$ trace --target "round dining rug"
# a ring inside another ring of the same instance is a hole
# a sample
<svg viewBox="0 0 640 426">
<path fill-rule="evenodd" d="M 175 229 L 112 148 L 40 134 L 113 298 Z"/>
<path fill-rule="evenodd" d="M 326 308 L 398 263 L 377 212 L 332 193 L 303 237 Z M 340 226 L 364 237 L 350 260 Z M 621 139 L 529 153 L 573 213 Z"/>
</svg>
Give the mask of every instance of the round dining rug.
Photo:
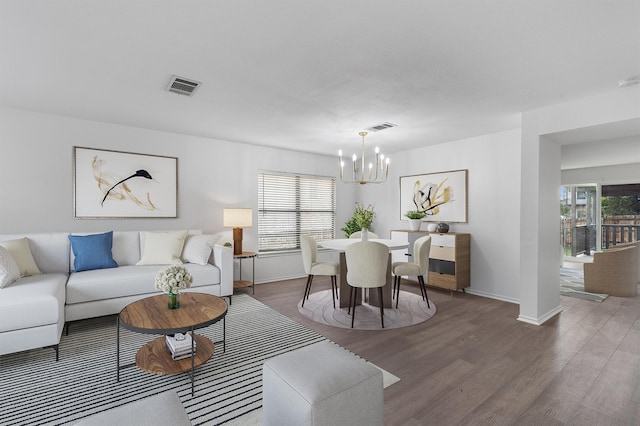
<svg viewBox="0 0 640 426">
<path fill-rule="evenodd" d="M 393 303 L 393 308 L 384 308 L 384 319 L 385 329 L 399 328 L 418 324 L 428 320 L 436 314 L 436 305 L 430 300 L 430 308 L 427 307 L 427 302 L 423 301 L 421 296 L 408 292 L 400 291 L 399 307 L 395 310 L 395 299 Z M 301 307 L 302 301 L 298 302 L 298 311 L 305 317 L 318 323 L 341 328 L 351 328 L 351 315 L 347 315 L 348 308 L 339 308 L 337 299 L 335 310 L 333 306 L 331 289 L 312 293 L 305 302 L 305 306 Z M 356 307 L 356 314 L 354 324 L 354 329 L 365 330 L 382 330 L 379 307 L 364 303 Z"/>
</svg>

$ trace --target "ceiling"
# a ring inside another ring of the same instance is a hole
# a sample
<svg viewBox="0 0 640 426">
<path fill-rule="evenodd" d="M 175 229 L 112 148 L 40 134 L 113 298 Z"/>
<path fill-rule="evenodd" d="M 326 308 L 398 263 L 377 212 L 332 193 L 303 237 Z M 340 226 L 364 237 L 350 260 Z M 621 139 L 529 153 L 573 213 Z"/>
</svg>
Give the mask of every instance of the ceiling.
<svg viewBox="0 0 640 426">
<path fill-rule="evenodd" d="M 636 118 L 617 122 L 608 123 L 554 133 L 545 136 L 550 140 L 552 140 L 562 145 L 566 145 L 578 143 L 588 143 L 616 139 L 631 138 L 640 135 L 640 118 Z M 640 104 L 640 99 L 637 100 Z"/>
<path fill-rule="evenodd" d="M 8 107 L 218 139 L 335 155 L 340 147 L 348 153 L 359 150 L 359 130 L 387 121 L 399 126 L 369 135 L 366 142 L 387 153 L 520 127 L 520 112 L 618 89 L 617 81 L 640 74 L 640 3 L 636 0 L 483 0 L 396 0 L 268 0 L 1 0 L 0 5 L 0 105 Z M 180 96 L 165 90 L 172 74 L 203 82 L 193 97 Z M 569 134 L 561 143 L 574 143 Z"/>
</svg>

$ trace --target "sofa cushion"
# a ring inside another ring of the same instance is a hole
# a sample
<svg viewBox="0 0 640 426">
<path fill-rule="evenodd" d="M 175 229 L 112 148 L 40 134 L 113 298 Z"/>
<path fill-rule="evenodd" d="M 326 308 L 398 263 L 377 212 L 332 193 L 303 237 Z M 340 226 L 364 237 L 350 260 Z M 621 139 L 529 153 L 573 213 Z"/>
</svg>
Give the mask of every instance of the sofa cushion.
<svg viewBox="0 0 640 426">
<path fill-rule="evenodd" d="M 212 252 L 213 247 L 218 239 L 220 238 L 220 235 L 189 235 L 186 239 L 182 255 L 183 262 L 188 263 L 195 263 L 201 265 L 207 264 Z"/>
<path fill-rule="evenodd" d="M 0 311 L 2 315 L 2 321 L 0 321 L 0 332 L 24 329 L 57 323 L 64 312 L 61 308 L 64 302 L 67 275 L 53 273 L 25 277 L 4 288 L 0 292 Z"/>
<path fill-rule="evenodd" d="M 191 288 L 215 284 L 219 284 L 221 281 L 220 271 L 217 267 L 210 264 L 200 265 L 192 263 L 184 264 L 184 266 L 191 275 L 193 280 Z"/>
<path fill-rule="evenodd" d="M 141 259 L 140 240 L 140 231 L 114 231 L 113 236 L 113 241 L 112 254 L 115 261 L 119 266 L 134 265 Z"/>
<path fill-rule="evenodd" d="M 71 246 L 74 256 L 74 270 L 77 272 L 88 270 L 113 268 L 118 266 L 112 256 L 112 251 L 113 231 L 105 233 L 88 235 L 70 235 Z"/>
<path fill-rule="evenodd" d="M 149 232 L 144 232 L 144 240 L 141 260 L 136 265 L 155 265 L 178 264 L 182 264 L 181 256 L 188 231 L 171 231 Z"/>
<path fill-rule="evenodd" d="M 69 260 L 70 254 L 70 242 L 68 238 L 69 233 L 57 232 L 59 233 L 39 233 L 17 234 L 8 234 L 0 235 L 0 241 L 3 241 L 22 238 L 27 238 L 32 256 L 38 268 L 43 274 L 54 273 L 61 273 L 68 274 L 70 270 L 70 264 Z"/>
<path fill-rule="evenodd" d="M 3 288 L 8 285 L 20 278 L 20 272 L 19 268 L 17 264 L 9 252 L 2 246 L 0 246 L 0 288 Z"/>
<path fill-rule="evenodd" d="M 93 270 L 71 273 L 67 285 L 66 304 L 72 304 L 137 295 L 155 293 L 159 293 L 154 284 L 155 277 L 161 268 L 157 265 L 129 265 L 111 269 Z M 218 268 L 212 265 L 206 265 L 186 264 L 185 266 L 193 278 L 192 288 L 205 285 L 216 284 L 220 282 L 220 273 Z"/>
<path fill-rule="evenodd" d="M 4 241 L 0 242 L 0 246 L 3 246 L 11 255 L 18 265 L 21 277 L 40 274 L 41 273 L 33 257 L 29 244 L 29 240 L 25 237 L 19 239 Z"/>
</svg>

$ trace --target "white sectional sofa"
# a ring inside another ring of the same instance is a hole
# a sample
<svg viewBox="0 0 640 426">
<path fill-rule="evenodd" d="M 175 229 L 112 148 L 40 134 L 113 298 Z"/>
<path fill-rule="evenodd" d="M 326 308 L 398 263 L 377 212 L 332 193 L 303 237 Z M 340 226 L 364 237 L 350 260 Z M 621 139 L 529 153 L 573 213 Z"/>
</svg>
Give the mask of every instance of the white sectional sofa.
<svg viewBox="0 0 640 426">
<path fill-rule="evenodd" d="M 0 288 L 0 355 L 42 347 L 54 347 L 58 358 L 58 345 L 66 322 L 106 315 L 116 314 L 129 303 L 162 292 L 154 288 L 154 279 L 159 270 L 168 262 L 156 263 L 149 253 L 159 250 L 156 240 L 149 237 L 146 246 L 144 237 L 179 231 L 164 231 L 149 233 L 142 231 L 115 231 L 112 235 L 111 253 L 118 266 L 75 272 L 74 267 L 75 258 L 68 233 L 42 233 L 11 235 L 0 235 L 0 243 L 26 239 L 32 256 L 40 273 L 22 277 Z M 199 231 L 189 231 L 184 241 L 180 259 L 193 277 L 192 288 L 185 290 L 208 293 L 218 296 L 230 296 L 233 292 L 233 253 L 231 248 L 214 244 L 216 238 L 212 235 L 204 235 Z"/>
</svg>

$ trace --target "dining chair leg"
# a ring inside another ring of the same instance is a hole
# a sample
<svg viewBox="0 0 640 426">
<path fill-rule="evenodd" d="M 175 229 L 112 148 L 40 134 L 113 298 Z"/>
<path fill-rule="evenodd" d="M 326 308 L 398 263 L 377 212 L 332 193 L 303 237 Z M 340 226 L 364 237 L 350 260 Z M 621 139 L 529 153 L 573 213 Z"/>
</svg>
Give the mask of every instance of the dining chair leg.
<svg viewBox="0 0 640 426">
<path fill-rule="evenodd" d="M 394 286 L 395 290 L 396 288 L 396 293 L 395 297 L 396 301 L 396 309 L 398 309 L 399 298 L 400 286 L 401 276 L 396 276 L 397 283 Z"/>
<path fill-rule="evenodd" d="M 378 287 L 379 297 L 380 304 L 380 308 L 381 322 L 382 328 L 384 328 L 384 313 L 383 292 L 382 287 Z"/>
<path fill-rule="evenodd" d="M 351 311 L 351 306 L 353 294 L 354 287 L 349 287 L 350 289 L 349 295 L 348 310 L 348 315 L 350 315 Z"/>
<path fill-rule="evenodd" d="M 308 277 L 306 285 L 305 290 L 302 301 L 302 305 L 300 306 L 304 307 L 304 301 L 308 299 L 313 279 L 313 275 L 308 275 Z"/>
<path fill-rule="evenodd" d="M 429 300 L 427 294 L 426 287 L 424 282 L 424 278 L 423 276 L 419 276 L 418 279 L 419 279 L 419 283 L 421 287 L 422 292 L 423 290 L 424 298 L 425 298 L 427 302 L 428 308 L 430 308 L 430 305 Z"/>
<path fill-rule="evenodd" d="M 396 289 L 397 283 L 397 275 L 394 275 L 393 278 L 394 278 L 393 281 L 392 295 L 392 299 L 395 298 Z"/>
<path fill-rule="evenodd" d="M 331 283 L 332 297 L 333 307 L 335 310 L 335 303 L 337 290 L 335 287 L 335 282 L 334 284 L 335 278 L 335 276 L 331 276 Z"/>
<path fill-rule="evenodd" d="M 352 319 L 351 328 L 354 328 L 355 312 L 355 304 L 357 297 L 357 292 L 358 288 L 356 287 L 353 288 L 355 294 L 353 298 L 353 306 Z"/>
<path fill-rule="evenodd" d="M 418 276 L 418 279 L 419 287 L 423 301 L 427 300 L 426 299 L 426 291 L 423 284 L 423 276 Z"/>
</svg>

